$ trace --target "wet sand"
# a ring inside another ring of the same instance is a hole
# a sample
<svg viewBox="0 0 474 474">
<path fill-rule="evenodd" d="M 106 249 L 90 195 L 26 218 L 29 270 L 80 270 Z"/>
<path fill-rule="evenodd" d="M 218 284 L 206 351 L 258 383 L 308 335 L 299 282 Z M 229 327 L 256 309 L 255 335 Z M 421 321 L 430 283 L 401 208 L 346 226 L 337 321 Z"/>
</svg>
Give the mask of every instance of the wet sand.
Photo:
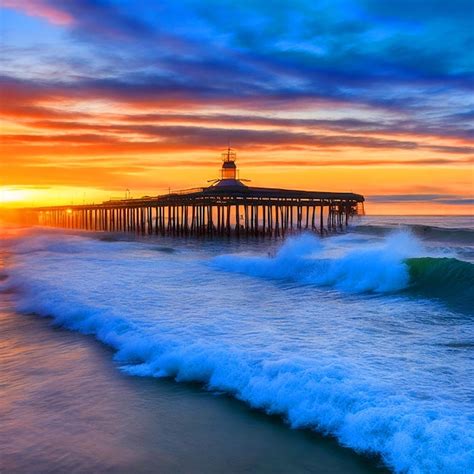
<svg viewBox="0 0 474 474">
<path fill-rule="evenodd" d="M 49 320 L 12 313 L 9 295 L 0 294 L 0 355 L 1 365 L 0 384 L 2 395 L 0 418 L 0 471 L 12 473 L 94 473 L 98 472 L 135 473 L 220 473 L 369 473 L 386 472 L 376 460 L 368 459 L 340 446 L 334 441 L 308 431 L 293 431 L 279 419 L 254 410 L 229 397 L 210 393 L 190 384 L 178 384 L 171 380 L 131 377 L 122 373 L 113 361 L 113 353 L 92 338 L 53 327 Z"/>
</svg>

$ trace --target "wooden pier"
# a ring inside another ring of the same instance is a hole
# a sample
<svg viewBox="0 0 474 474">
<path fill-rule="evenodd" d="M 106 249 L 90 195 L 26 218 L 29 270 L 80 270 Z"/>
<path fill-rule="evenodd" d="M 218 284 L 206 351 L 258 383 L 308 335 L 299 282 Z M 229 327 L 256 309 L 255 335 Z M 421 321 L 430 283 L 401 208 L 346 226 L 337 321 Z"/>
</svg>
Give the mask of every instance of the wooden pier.
<svg viewBox="0 0 474 474">
<path fill-rule="evenodd" d="M 280 237 L 292 232 L 308 230 L 321 234 L 342 231 L 348 224 L 350 218 L 363 210 L 364 196 L 352 193 L 316 192 L 246 186 L 242 180 L 238 179 L 234 152 L 229 148 L 223 156 L 221 177 L 208 187 L 181 191 L 158 196 L 135 199 L 112 200 L 97 204 L 66 206 L 53 206 L 28 209 L 29 221 L 37 225 L 110 232 L 130 232 L 167 236 L 257 236 Z"/>
</svg>

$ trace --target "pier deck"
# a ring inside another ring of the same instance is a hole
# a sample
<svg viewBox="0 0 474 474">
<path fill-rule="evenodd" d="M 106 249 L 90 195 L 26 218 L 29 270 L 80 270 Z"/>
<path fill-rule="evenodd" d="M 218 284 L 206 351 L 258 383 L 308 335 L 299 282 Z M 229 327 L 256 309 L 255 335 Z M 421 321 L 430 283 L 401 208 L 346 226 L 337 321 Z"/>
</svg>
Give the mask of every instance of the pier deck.
<svg viewBox="0 0 474 474">
<path fill-rule="evenodd" d="M 112 232 L 137 232 L 145 234 L 170 235 L 219 235 L 283 236 L 288 232 L 306 229 L 323 234 L 344 229 L 351 217 L 363 210 L 364 197 L 358 194 L 308 191 L 253 187 L 248 186 L 238 179 L 235 163 L 235 153 L 229 148 L 224 155 L 221 178 L 209 187 L 189 189 L 152 197 L 148 196 L 136 199 L 111 200 L 98 204 L 38 207 L 25 210 L 31 223 L 48 226 Z"/>
<path fill-rule="evenodd" d="M 356 214 L 364 200 L 363 196 L 351 193 L 314 192 L 265 188 L 227 188 L 210 187 L 152 197 L 107 201 L 103 203 L 71 206 L 53 206 L 28 209 L 32 220 L 41 225 L 99 231 L 122 232 L 138 232 L 146 234 L 177 235 L 235 235 L 280 236 L 290 231 L 300 229 L 309 229 L 322 234 L 344 228 L 348 223 L 350 217 Z"/>
</svg>

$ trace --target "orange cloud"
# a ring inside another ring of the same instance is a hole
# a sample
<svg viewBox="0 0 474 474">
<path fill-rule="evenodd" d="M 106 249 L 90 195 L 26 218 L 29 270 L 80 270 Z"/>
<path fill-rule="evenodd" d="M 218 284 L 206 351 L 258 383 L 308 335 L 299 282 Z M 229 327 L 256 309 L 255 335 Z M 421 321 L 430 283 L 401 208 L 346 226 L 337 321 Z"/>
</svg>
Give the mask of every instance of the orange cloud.
<svg viewBox="0 0 474 474">
<path fill-rule="evenodd" d="M 205 185 L 209 179 L 217 176 L 219 149 L 225 147 L 229 138 L 238 150 L 242 176 L 252 178 L 255 185 L 341 191 L 353 191 L 368 195 L 414 193 L 428 180 L 442 192 L 458 196 L 468 196 L 472 191 L 472 149 L 470 141 L 461 134 L 437 134 L 430 130 L 404 130 L 405 124 L 378 123 L 372 118 L 337 118 L 328 119 L 294 118 L 282 108 L 276 116 L 274 111 L 245 109 L 245 100 L 230 114 L 227 101 L 194 99 L 189 105 L 184 97 L 171 98 L 141 107 L 141 98 L 122 97 L 119 105 L 109 98 L 100 102 L 97 90 L 87 89 L 78 92 L 49 85 L 8 80 L 5 85 L 1 111 L 6 125 L 2 135 L 2 186 L 28 189 L 28 200 L 51 201 L 71 201 L 71 196 L 58 198 L 57 189 L 68 189 L 77 201 L 77 195 L 93 189 L 96 199 L 131 188 L 139 195 L 152 195 L 174 189 Z M 378 212 L 392 212 L 410 206 L 419 213 L 421 203 L 369 201 L 368 205 Z M 438 212 L 449 208 L 465 214 L 467 205 L 451 203 L 426 203 L 426 212 Z M 50 186 L 50 191 L 35 190 L 31 186 Z"/>
</svg>

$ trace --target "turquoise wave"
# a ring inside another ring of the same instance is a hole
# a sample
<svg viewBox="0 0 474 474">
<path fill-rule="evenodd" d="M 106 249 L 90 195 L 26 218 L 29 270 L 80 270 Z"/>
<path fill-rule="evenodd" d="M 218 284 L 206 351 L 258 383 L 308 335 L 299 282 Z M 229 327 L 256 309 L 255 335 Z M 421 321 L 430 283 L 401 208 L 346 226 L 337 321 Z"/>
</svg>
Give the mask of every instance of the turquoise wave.
<svg viewBox="0 0 474 474">
<path fill-rule="evenodd" d="M 419 257 L 417 258 L 410 258 L 405 260 L 409 270 L 410 282 L 410 291 L 432 298 L 444 300 L 452 304 L 469 309 L 474 312 L 474 264 L 453 258 Z"/>
</svg>

